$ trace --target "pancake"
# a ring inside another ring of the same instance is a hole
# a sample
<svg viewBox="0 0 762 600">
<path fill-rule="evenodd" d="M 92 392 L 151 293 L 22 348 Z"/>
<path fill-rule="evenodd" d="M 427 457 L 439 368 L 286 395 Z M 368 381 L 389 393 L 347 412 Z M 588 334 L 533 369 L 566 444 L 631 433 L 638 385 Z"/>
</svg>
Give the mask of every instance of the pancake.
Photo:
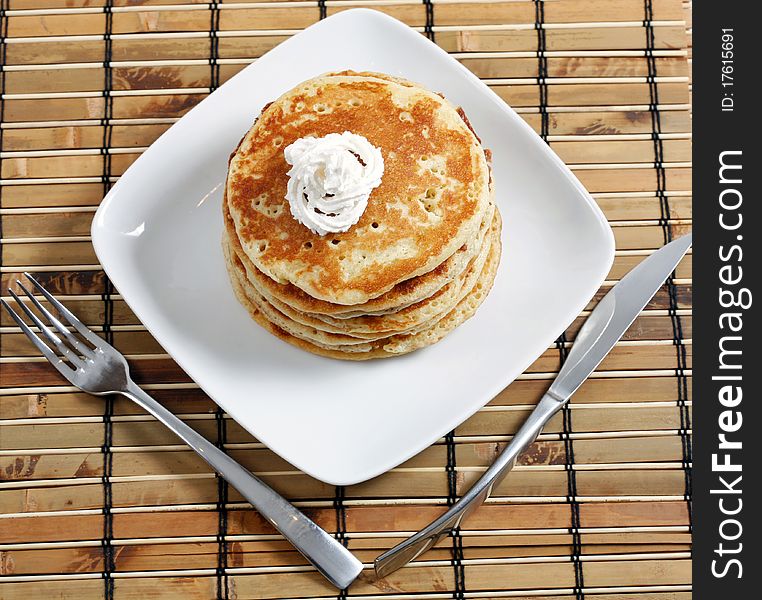
<svg viewBox="0 0 762 600">
<path fill-rule="evenodd" d="M 462 298 L 464 287 L 473 272 L 479 273 L 486 259 L 493 236 L 500 234 L 495 229 L 498 217 L 495 217 L 490 235 L 486 236 L 478 253 L 458 278 L 427 299 L 396 312 L 380 315 L 359 316 L 347 319 L 334 319 L 330 317 L 296 313 L 297 317 L 309 319 L 306 323 L 316 329 L 369 338 L 403 332 L 408 332 L 449 311 Z M 275 306 L 280 309 L 279 303 L 271 302 Z M 291 313 L 281 310 L 292 318 Z"/>
<path fill-rule="evenodd" d="M 484 151 L 474 134 L 449 101 L 414 84 L 382 76 L 348 73 L 340 75 L 328 75 L 304 82 L 266 107 L 231 159 L 226 190 L 230 215 L 244 254 L 258 270 L 280 284 L 289 283 L 313 298 L 337 305 L 359 305 L 388 292 L 397 285 L 438 268 L 476 235 L 490 202 L 489 171 Z M 360 221 L 346 232 L 321 237 L 294 220 L 284 199 L 288 178 L 283 149 L 302 136 L 321 136 L 346 130 L 363 136 L 382 151 L 385 169 L 381 184 L 373 191 Z"/>
<path fill-rule="evenodd" d="M 499 235 L 493 241 L 486 261 L 470 292 L 463 297 L 454 308 L 431 326 L 413 334 L 399 334 L 377 341 L 329 346 L 299 338 L 272 322 L 245 292 L 241 282 L 245 279 L 245 269 L 235 253 L 230 251 L 227 244 L 223 244 L 226 262 L 234 292 L 241 303 L 249 312 L 252 318 L 261 326 L 277 337 L 301 349 L 325 357 L 347 360 L 364 360 L 397 356 L 431 345 L 439 341 L 454 329 L 473 316 L 491 289 L 500 260 L 501 246 Z"/>
<path fill-rule="evenodd" d="M 246 295 L 269 320 L 293 335 L 311 342 L 329 346 L 340 344 L 357 344 L 363 341 L 372 341 L 402 333 L 415 333 L 429 327 L 453 308 L 473 288 L 487 258 L 492 244 L 500 235 L 500 216 L 496 215 L 489 235 L 485 239 L 481 250 L 471 263 L 462 278 L 452 284 L 452 289 L 436 294 L 431 300 L 427 300 L 404 311 L 379 317 L 367 317 L 342 321 L 337 324 L 324 322 L 294 310 L 259 292 L 250 282 L 240 257 L 231 246 L 231 252 L 235 254 L 239 268 L 239 282 Z M 354 323 L 355 328 L 349 327 Z"/>
<path fill-rule="evenodd" d="M 314 298 L 290 283 L 279 283 L 263 273 L 254 265 L 244 253 L 226 204 L 222 203 L 226 232 L 233 247 L 246 268 L 249 280 L 257 289 L 260 294 L 285 304 L 297 311 L 316 316 L 325 315 L 337 318 L 350 318 L 358 316 L 387 314 L 397 312 L 432 296 L 463 273 L 468 264 L 476 255 L 492 221 L 492 211 L 491 206 L 484 216 L 477 237 L 468 241 L 436 268 L 429 272 L 399 283 L 382 295 L 361 304 L 353 305 L 341 305 Z"/>
</svg>

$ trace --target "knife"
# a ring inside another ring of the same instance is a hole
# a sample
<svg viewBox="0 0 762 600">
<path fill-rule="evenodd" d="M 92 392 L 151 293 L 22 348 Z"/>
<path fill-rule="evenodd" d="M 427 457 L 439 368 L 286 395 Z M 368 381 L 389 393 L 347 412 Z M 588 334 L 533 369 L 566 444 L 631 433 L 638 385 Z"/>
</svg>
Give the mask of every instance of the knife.
<svg viewBox="0 0 762 600">
<path fill-rule="evenodd" d="M 538 436 L 549 420 L 568 403 L 569 399 L 596 368 L 619 340 L 676 267 L 692 244 L 692 234 L 688 234 L 669 243 L 644 260 L 616 284 L 596 306 L 581 328 L 567 357 L 555 380 L 509 444 L 471 489 L 445 513 L 422 530 L 378 557 L 375 561 L 375 570 L 378 577 L 385 577 L 419 556 L 459 525 L 463 519 L 486 500 L 495 486 L 499 484 L 513 467 L 517 458 Z"/>
</svg>

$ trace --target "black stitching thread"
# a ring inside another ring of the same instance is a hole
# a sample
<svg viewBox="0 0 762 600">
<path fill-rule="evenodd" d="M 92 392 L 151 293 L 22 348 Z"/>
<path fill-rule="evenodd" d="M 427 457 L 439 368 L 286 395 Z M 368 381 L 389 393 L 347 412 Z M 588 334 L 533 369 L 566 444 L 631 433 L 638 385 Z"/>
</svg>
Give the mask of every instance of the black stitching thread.
<svg viewBox="0 0 762 600">
<path fill-rule="evenodd" d="M 5 97 L 6 85 L 6 72 L 4 68 L 6 64 L 6 59 L 7 45 L 5 41 L 7 37 L 8 25 L 9 17 L 5 14 L 8 9 L 9 0 L 3 0 L 0 4 L 0 44 L 3 46 L 0 49 L 0 63 L 2 66 L 2 71 L 0 75 L 0 125 L 4 122 Z M 0 151 L 4 150 L 4 129 L 0 126 L 0 147 Z M 0 244 L 0 266 L 3 266 L 3 252 L 4 244 Z M 0 213 L 0 240 L 3 236 L 3 218 Z M 4 186 L 0 183 L 0 209 L 2 206 L 2 195 Z"/>
<path fill-rule="evenodd" d="M 210 40 L 210 56 L 209 60 L 210 68 L 210 93 L 219 87 L 220 83 L 219 46 L 219 34 L 220 12 L 218 3 L 215 1 L 210 4 L 210 28 L 209 32 Z"/>
<path fill-rule="evenodd" d="M 216 507 L 218 514 L 218 529 L 216 538 L 217 544 L 217 566 L 215 570 L 217 591 L 217 600 L 228 600 L 230 591 L 227 572 L 228 562 L 228 546 L 227 542 L 228 522 L 228 482 L 217 474 L 217 486 L 218 496 Z M 227 438 L 227 432 L 225 412 L 218 406 L 214 414 L 217 427 L 217 435 L 216 446 L 224 451 Z"/>
<path fill-rule="evenodd" d="M 218 516 L 217 547 L 217 565 L 215 570 L 216 582 L 216 600 L 228 600 L 230 593 L 229 577 L 227 573 L 229 548 L 227 543 L 228 521 L 228 505 L 229 488 L 226 480 L 216 474 L 217 484 L 217 499 L 216 508 Z M 219 41 L 219 34 L 220 12 L 218 3 L 214 0 L 210 5 L 210 27 L 209 31 L 210 43 L 210 55 L 209 59 L 210 71 L 210 93 L 220 86 Z M 217 437 L 216 446 L 224 452 L 227 439 L 227 429 L 224 411 L 218 406 L 215 411 L 215 419 L 217 427 Z"/>
<path fill-rule="evenodd" d="M 454 440 L 454 430 L 445 435 L 445 438 L 447 454 L 446 459 L 446 470 L 448 482 L 448 488 L 447 505 L 452 506 L 457 500 L 457 483 L 456 460 L 456 452 Z"/>
<path fill-rule="evenodd" d="M 537 34 L 538 76 L 537 80 L 539 89 L 539 110 L 541 118 L 541 129 L 540 134 L 543 140 L 547 142 L 547 138 L 549 134 L 549 117 L 547 109 L 548 105 L 548 91 L 547 82 L 548 72 L 546 52 L 546 31 L 544 25 L 544 0 L 535 0 L 535 27 Z"/>
<path fill-rule="evenodd" d="M 573 442 L 570 436 L 573 430 L 571 407 L 567 403 L 562 407 L 563 427 L 562 437 L 566 456 L 565 468 L 567 475 L 567 501 L 570 507 L 571 515 L 571 524 L 570 531 L 572 538 L 572 546 L 570 558 L 574 564 L 575 580 L 574 594 L 577 600 L 584 600 L 584 574 L 581 560 L 582 548 L 580 532 L 580 509 L 577 490 L 576 473 L 574 469 L 574 455 Z M 546 33 L 544 25 L 544 0 L 535 0 L 535 28 L 537 32 L 538 61 L 539 110 L 541 118 L 541 137 L 547 144 L 549 132 L 548 97 L 548 88 L 547 84 L 548 70 L 546 51 Z M 566 331 L 554 342 L 559 353 L 560 364 L 562 367 L 568 355 Z"/>
<path fill-rule="evenodd" d="M 572 414 L 568 401 L 562 408 L 562 415 L 563 431 L 561 435 L 564 445 L 566 459 L 565 468 L 567 475 L 567 501 L 570 507 L 571 515 L 571 524 L 570 531 L 572 538 L 572 549 L 570 557 L 574 565 L 575 579 L 574 595 L 577 600 L 585 599 L 584 590 L 584 577 L 582 561 L 580 560 L 582 553 L 582 547 L 580 531 L 581 521 L 577 487 L 573 441 L 570 435 L 573 431 Z M 560 366 L 563 366 L 568 354 L 566 331 L 554 342 L 559 352 Z"/>
<path fill-rule="evenodd" d="M 455 577 L 453 597 L 459 600 L 464 599 L 466 590 L 465 579 L 465 568 L 463 562 L 464 557 L 463 550 L 462 537 L 460 533 L 460 527 L 456 527 L 451 532 L 451 536 L 453 540 L 452 559 L 452 563 Z"/>
<path fill-rule="evenodd" d="M 112 487 L 110 479 L 113 471 L 113 455 L 111 449 L 112 444 L 113 428 L 112 418 L 113 414 L 113 396 L 107 396 L 103 418 L 104 426 L 104 442 L 102 449 L 104 465 L 102 478 L 103 490 L 103 533 L 101 544 L 104 566 L 102 574 L 104 581 L 104 599 L 111 600 L 114 596 L 114 582 L 112 575 L 115 569 L 115 559 L 113 542 L 113 517 L 112 508 L 113 502 Z"/>
<path fill-rule="evenodd" d="M 689 519 L 689 530 L 692 531 L 693 520 L 692 515 L 692 441 L 690 433 L 691 425 L 690 411 L 687 405 L 688 389 L 686 373 L 687 365 L 686 347 L 683 341 L 683 332 L 681 318 L 678 314 L 679 301 L 673 272 L 666 280 L 669 302 L 668 313 L 672 324 L 673 340 L 676 350 L 677 365 L 675 372 L 677 383 L 677 403 L 680 415 L 680 427 L 679 431 L 682 449 L 682 465 L 685 481 L 684 499 L 687 504 Z M 666 186 L 666 174 L 664 166 L 664 153 L 661 132 L 656 62 L 654 53 L 655 45 L 655 34 L 653 26 L 653 9 L 652 0 L 644 0 L 645 19 L 643 23 L 646 30 L 646 48 L 645 53 L 648 71 L 647 80 L 649 87 L 649 111 L 651 115 L 652 131 L 652 138 L 654 149 L 654 167 L 656 171 L 656 195 L 659 200 L 660 210 L 659 224 L 662 228 L 664 244 L 672 242 L 671 211 Z"/>
<path fill-rule="evenodd" d="M 104 304 L 103 330 L 105 339 L 108 343 L 113 345 L 114 340 L 113 335 L 113 326 L 114 304 L 112 296 L 114 292 L 113 284 L 108 277 L 104 273 L 104 292 L 101 294 L 101 298 Z"/>
<path fill-rule="evenodd" d="M 434 25 L 434 5 L 432 0 L 422 0 L 425 7 L 425 19 L 424 32 L 427 38 L 435 42 L 435 33 L 433 29 Z"/>
<path fill-rule="evenodd" d="M 104 442 L 102 447 L 103 459 L 103 535 L 101 541 L 103 560 L 104 600 L 112 600 L 114 596 L 114 581 L 112 575 L 116 568 L 113 541 L 113 493 L 111 481 L 113 470 L 113 456 L 112 452 L 114 396 L 107 396 L 103 415 L 104 431 Z M 113 99 L 112 95 L 113 75 L 111 65 L 112 60 L 113 0 L 107 0 L 104 7 L 105 19 L 104 46 L 104 82 L 103 86 L 104 110 L 101 122 L 103 129 L 101 151 L 103 162 L 102 182 L 104 195 L 111 189 L 111 155 L 110 151 L 112 132 Z M 104 290 L 102 297 L 104 308 L 103 331 L 107 342 L 113 345 L 113 333 L 112 329 L 113 317 L 113 285 L 104 272 Z"/>
<path fill-rule="evenodd" d="M 651 136 L 654 148 L 654 166 L 657 178 L 657 196 L 660 201 L 660 224 L 665 230 L 669 239 L 672 239 L 669 230 L 669 221 L 670 215 L 668 199 L 665 193 L 666 189 L 666 175 L 664 167 L 664 158 L 663 143 L 661 137 L 661 129 L 656 65 L 654 53 L 655 43 L 655 37 L 653 25 L 653 9 L 651 0 L 645 0 L 645 15 L 644 26 L 646 30 L 646 48 L 645 53 L 648 72 L 646 77 L 649 88 L 649 112 L 651 116 L 652 128 Z"/>
<path fill-rule="evenodd" d="M 327 9 L 326 5 L 325 0 L 318 0 L 319 14 L 319 19 L 322 20 L 326 18 L 327 14 Z"/>
<path fill-rule="evenodd" d="M 465 580 L 465 572 L 462 538 L 459 527 L 454 527 L 449 534 L 452 539 L 452 558 L 451 563 L 453 567 L 454 575 L 454 584 L 453 597 L 457 600 L 461 600 L 465 598 L 466 587 Z M 458 499 L 457 481 L 456 447 L 454 439 L 454 431 L 450 431 L 445 437 L 447 456 L 446 468 L 448 489 L 447 501 L 447 505 L 452 506 Z"/>
<path fill-rule="evenodd" d="M 346 490 L 344 486 L 335 486 L 333 503 L 336 519 L 336 532 L 335 537 L 344 547 L 348 547 L 346 510 L 344 503 L 345 495 Z M 345 588 L 340 590 L 337 598 L 341 600 L 347 598 L 347 589 Z"/>
<path fill-rule="evenodd" d="M 347 547 L 348 542 L 346 534 L 347 533 L 346 522 L 346 512 L 344 504 L 345 492 L 345 486 L 335 486 L 335 490 L 333 502 L 333 506 L 335 511 L 336 521 L 336 539 L 346 547 Z"/>
<path fill-rule="evenodd" d="M 103 170 L 101 179 L 103 187 L 104 195 L 111 189 L 111 159 L 110 148 L 112 133 L 111 121 L 113 114 L 113 98 L 112 94 L 113 76 L 111 65 L 112 59 L 112 35 L 113 19 L 112 6 L 113 0 L 106 0 L 106 6 L 104 7 L 105 19 L 104 48 L 104 58 L 103 62 L 104 74 L 104 79 L 102 95 L 104 99 L 104 109 L 101 124 L 103 128 L 103 134 L 101 148 L 101 154 L 103 158 Z"/>
</svg>

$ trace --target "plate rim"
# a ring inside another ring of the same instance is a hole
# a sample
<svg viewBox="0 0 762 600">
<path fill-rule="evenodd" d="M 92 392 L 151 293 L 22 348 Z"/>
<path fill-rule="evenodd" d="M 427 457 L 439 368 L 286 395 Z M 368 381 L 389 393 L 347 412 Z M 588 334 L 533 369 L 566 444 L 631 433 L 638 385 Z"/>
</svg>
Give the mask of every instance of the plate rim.
<svg viewBox="0 0 762 600">
<path fill-rule="evenodd" d="M 505 118 L 510 119 L 540 141 L 544 157 L 549 159 L 585 202 L 586 208 L 596 219 L 603 235 L 601 252 L 606 253 L 597 276 L 587 283 L 584 301 L 579 301 L 562 314 L 570 315 L 564 319 L 565 326 L 555 333 L 555 338 L 570 325 L 604 282 L 615 257 L 615 242 L 613 232 L 608 221 L 599 206 L 570 169 L 511 107 L 469 70 L 440 47 L 400 21 L 380 11 L 368 8 L 355 8 L 342 11 L 311 25 L 280 44 L 275 49 L 314 28 L 326 27 L 325 23 L 358 18 L 374 19 L 379 23 L 405 33 L 419 35 L 422 43 L 431 45 L 441 58 L 460 71 L 482 95 L 486 96 L 499 107 Z M 157 139 L 125 172 L 102 200 L 92 220 L 91 233 L 93 247 L 104 271 L 119 290 L 125 302 L 183 371 L 219 406 L 233 416 L 226 406 L 228 402 L 219 399 L 205 389 L 203 369 L 200 378 L 195 367 L 188 367 L 185 359 L 169 349 L 174 346 L 168 318 L 162 323 L 147 324 L 139 314 L 147 312 L 135 307 L 136 296 L 129 282 L 126 294 L 113 277 L 117 255 L 109 247 L 109 233 L 101 225 L 120 189 L 120 184 L 143 161 L 159 150 L 159 141 L 168 138 L 171 131 L 199 108 L 213 98 L 213 92 L 182 117 Z M 301 471 L 321 481 L 334 485 L 350 485 L 369 480 L 404 462 L 432 444 L 422 435 L 423 442 L 409 447 L 398 456 L 380 466 L 380 460 L 371 468 L 357 469 L 349 476 L 327 475 L 305 467 L 281 450 L 266 444 L 274 452 Z M 450 423 L 460 424 L 476 412 L 498 393 L 517 378 L 496 376 L 485 401 L 472 410 L 470 406 L 461 411 L 453 411 Z M 531 356 L 520 366 L 518 377 L 538 356 Z M 244 77 L 248 66 L 218 89 L 221 89 L 235 79 Z M 254 435 L 251 424 L 239 422 L 242 427 Z"/>
</svg>

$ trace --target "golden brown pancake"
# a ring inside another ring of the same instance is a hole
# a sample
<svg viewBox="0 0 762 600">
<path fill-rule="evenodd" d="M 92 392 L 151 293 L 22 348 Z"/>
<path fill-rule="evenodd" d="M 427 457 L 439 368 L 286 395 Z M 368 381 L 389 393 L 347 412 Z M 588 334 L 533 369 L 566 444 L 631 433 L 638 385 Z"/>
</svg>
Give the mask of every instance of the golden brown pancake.
<svg viewBox="0 0 762 600">
<path fill-rule="evenodd" d="M 361 304 L 378 297 L 405 281 L 433 271 L 475 236 L 490 202 L 489 171 L 484 152 L 474 134 L 448 101 L 413 84 L 369 74 L 347 74 L 321 77 L 302 83 L 267 107 L 246 136 L 231 160 L 226 192 L 229 210 L 243 252 L 255 267 L 278 283 L 289 283 L 313 298 L 338 305 Z M 288 179 L 283 149 L 298 138 L 345 131 L 361 134 L 381 150 L 386 168 L 380 186 L 374 190 L 359 222 L 344 233 L 319 237 L 294 219 L 284 198 Z"/>
<path fill-rule="evenodd" d="M 245 254 L 236 234 L 234 225 L 227 209 L 227 204 L 223 202 L 223 213 L 226 232 L 229 242 L 246 269 L 249 281 L 255 286 L 258 292 L 275 304 L 281 303 L 296 311 L 319 318 L 326 316 L 344 319 L 388 314 L 400 312 L 440 293 L 442 289 L 454 283 L 462 275 L 469 263 L 478 253 L 493 221 L 494 205 L 489 206 L 476 236 L 468 241 L 438 267 L 427 273 L 399 283 L 386 293 L 365 303 L 357 305 L 340 305 L 313 298 L 292 284 L 280 284 L 258 270 Z"/>
<path fill-rule="evenodd" d="M 430 327 L 413 334 L 398 334 L 378 341 L 329 346 L 299 338 L 272 322 L 246 293 L 242 284 L 246 277 L 245 269 L 235 253 L 230 251 L 227 244 L 223 244 L 226 261 L 234 291 L 238 299 L 247 309 L 254 320 L 263 327 L 281 339 L 299 348 L 321 356 L 346 360 L 364 360 L 397 356 L 434 344 L 473 315 L 486 297 L 494 281 L 500 259 L 501 247 L 499 235 L 492 243 L 488 257 L 470 292 L 464 296 L 454 308 Z"/>
<path fill-rule="evenodd" d="M 480 252 L 471 262 L 465 273 L 447 289 L 408 309 L 389 315 L 374 316 L 328 322 L 322 321 L 307 314 L 298 312 L 261 292 L 249 280 L 242 257 L 236 252 L 233 245 L 229 244 L 231 254 L 235 255 L 236 263 L 240 265 L 239 281 L 246 295 L 268 319 L 295 336 L 322 345 L 357 344 L 363 341 L 373 341 L 401 333 L 415 333 L 429 327 L 453 308 L 472 288 L 481 272 L 494 240 L 500 236 L 500 217 L 496 214 L 490 232 L 485 239 Z"/>
</svg>

